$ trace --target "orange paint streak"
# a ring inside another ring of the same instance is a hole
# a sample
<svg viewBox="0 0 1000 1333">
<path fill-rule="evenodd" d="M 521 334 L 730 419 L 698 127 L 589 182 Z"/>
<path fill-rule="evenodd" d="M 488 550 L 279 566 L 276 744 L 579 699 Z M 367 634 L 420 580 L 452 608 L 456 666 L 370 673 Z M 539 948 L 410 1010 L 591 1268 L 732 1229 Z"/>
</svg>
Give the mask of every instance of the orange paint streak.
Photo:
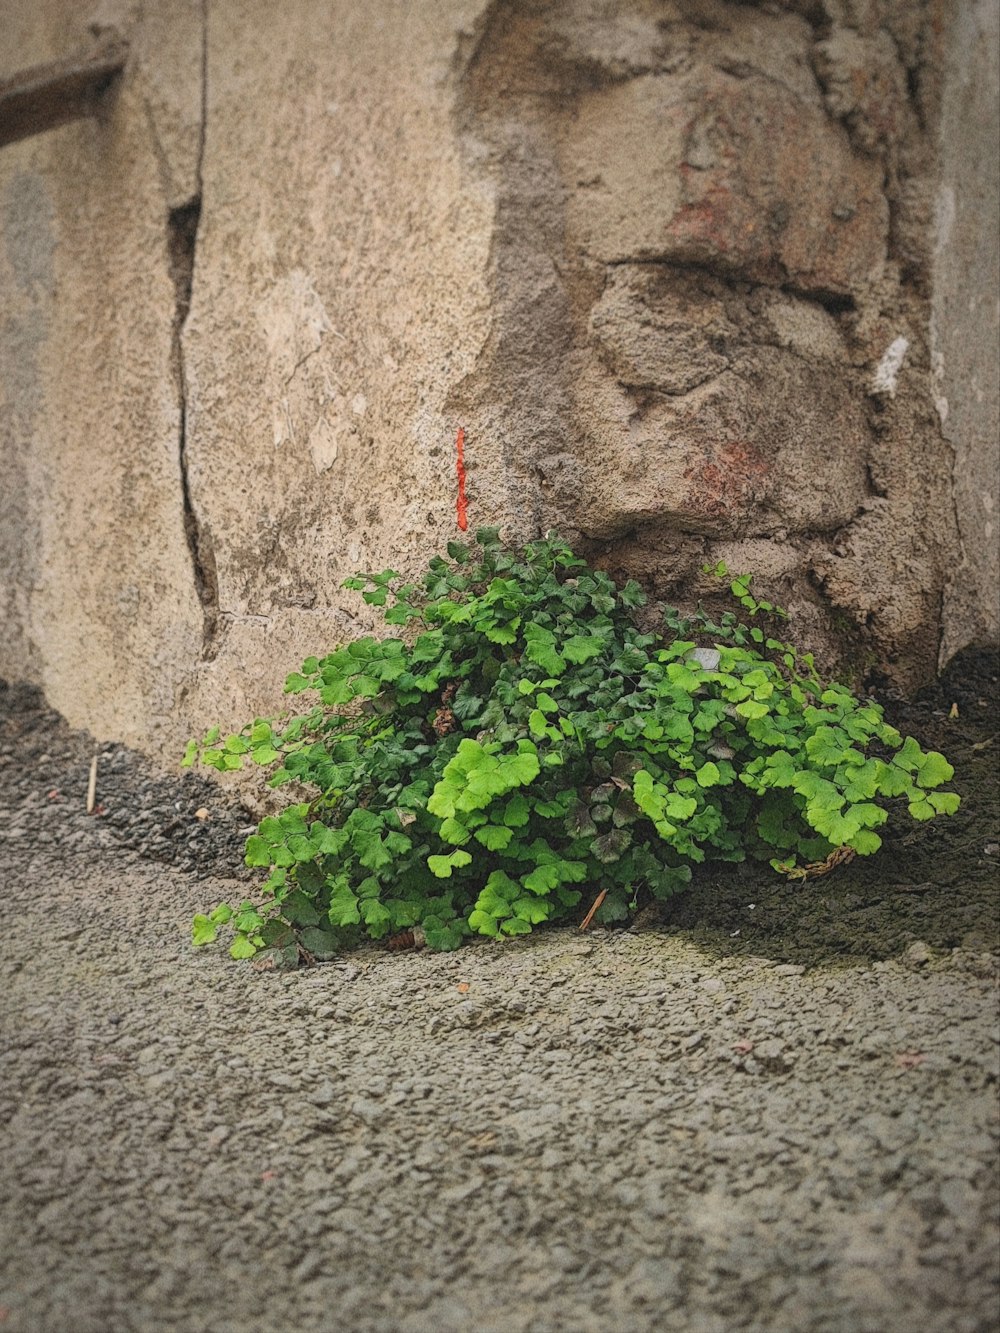
<svg viewBox="0 0 1000 1333">
<path fill-rule="evenodd" d="M 468 526 L 467 510 L 468 506 L 465 487 L 466 479 L 466 472 L 464 458 L 464 444 L 465 436 L 464 427 L 459 427 L 456 440 L 456 471 L 458 486 L 456 505 L 457 525 L 462 532 L 466 531 Z"/>
</svg>

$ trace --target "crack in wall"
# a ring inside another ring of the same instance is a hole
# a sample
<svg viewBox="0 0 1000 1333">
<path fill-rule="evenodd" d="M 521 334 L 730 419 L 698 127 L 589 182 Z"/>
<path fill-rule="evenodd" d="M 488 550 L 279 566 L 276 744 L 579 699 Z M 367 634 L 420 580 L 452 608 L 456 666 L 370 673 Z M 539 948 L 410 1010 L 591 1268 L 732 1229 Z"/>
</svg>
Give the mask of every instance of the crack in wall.
<svg viewBox="0 0 1000 1333">
<path fill-rule="evenodd" d="M 199 519 L 191 491 L 188 453 L 189 403 L 183 337 L 192 302 L 195 262 L 203 194 L 202 177 L 207 118 L 207 0 L 202 0 L 201 98 L 195 168 L 195 192 L 188 201 L 169 211 L 167 222 L 168 263 L 174 290 L 174 309 L 171 356 L 179 410 L 178 449 L 184 533 L 191 560 L 193 579 L 202 610 L 202 657 L 207 660 L 214 656 L 215 635 L 219 622 L 219 602 L 216 560 L 209 534 Z"/>
</svg>

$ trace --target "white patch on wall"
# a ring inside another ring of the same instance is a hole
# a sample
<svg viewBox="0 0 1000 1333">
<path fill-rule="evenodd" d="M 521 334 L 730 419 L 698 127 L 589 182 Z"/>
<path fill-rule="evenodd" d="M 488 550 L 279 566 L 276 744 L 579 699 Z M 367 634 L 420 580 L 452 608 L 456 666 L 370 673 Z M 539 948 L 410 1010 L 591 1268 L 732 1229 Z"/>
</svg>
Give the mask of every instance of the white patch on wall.
<svg viewBox="0 0 1000 1333">
<path fill-rule="evenodd" d="M 874 373 L 870 391 L 872 395 L 885 394 L 891 398 L 895 397 L 899 372 L 903 364 L 910 342 L 904 337 L 900 336 L 891 343 L 883 355 Z"/>
<path fill-rule="evenodd" d="M 947 184 L 941 184 L 935 202 L 935 248 L 939 253 L 947 246 L 950 239 L 957 213 L 955 193 L 954 188 Z"/>
<path fill-rule="evenodd" d="M 333 327 L 310 276 L 300 267 L 278 280 L 257 307 L 257 313 L 266 344 L 269 372 L 280 381 L 281 386 L 286 387 L 305 360 L 319 350 L 325 335 L 333 331 Z"/>
<path fill-rule="evenodd" d="M 336 434 L 325 416 L 321 416 L 314 424 L 309 434 L 308 445 L 315 471 L 319 475 L 330 469 L 339 457 L 339 444 Z"/>
</svg>

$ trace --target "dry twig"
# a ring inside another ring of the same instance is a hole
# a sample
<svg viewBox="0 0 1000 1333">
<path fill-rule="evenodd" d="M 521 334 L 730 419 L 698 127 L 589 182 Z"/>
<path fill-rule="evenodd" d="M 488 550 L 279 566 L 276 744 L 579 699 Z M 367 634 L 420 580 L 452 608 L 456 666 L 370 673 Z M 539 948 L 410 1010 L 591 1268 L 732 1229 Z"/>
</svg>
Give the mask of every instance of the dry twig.
<svg viewBox="0 0 1000 1333">
<path fill-rule="evenodd" d="M 596 914 L 606 897 L 608 891 L 605 889 L 600 891 L 591 907 L 579 928 L 581 932 L 587 930 Z"/>
</svg>

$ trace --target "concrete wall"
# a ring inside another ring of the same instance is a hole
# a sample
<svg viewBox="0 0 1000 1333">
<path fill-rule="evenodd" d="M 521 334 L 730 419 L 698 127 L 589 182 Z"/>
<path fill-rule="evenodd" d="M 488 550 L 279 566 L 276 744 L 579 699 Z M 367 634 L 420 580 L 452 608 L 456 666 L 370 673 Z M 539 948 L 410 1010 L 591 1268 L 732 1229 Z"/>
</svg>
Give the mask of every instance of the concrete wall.
<svg viewBox="0 0 1000 1333">
<path fill-rule="evenodd" d="M 948 30 L 941 122 L 941 175 L 937 200 L 932 339 L 935 386 L 943 432 L 954 448 L 954 496 L 962 549 L 946 587 L 942 661 L 967 644 L 996 642 L 1000 635 L 1000 3 L 996 0 L 971 0 L 954 8 Z"/>
<path fill-rule="evenodd" d="M 0 76 L 81 50 L 112 26 L 130 43 L 127 68 L 100 114 L 0 152 L 0 433 L 5 483 L 0 492 L 0 674 L 37 680 L 71 721 L 168 757 L 200 726 L 274 710 L 283 677 L 303 657 L 366 627 L 365 610 L 338 583 L 360 566 L 415 568 L 454 533 L 453 436 L 467 427 L 472 523 L 499 523 L 515 538 L 556 526 L 616 570 L 639 573 L 668 596 L 697 595 L 706 558 L 754 570 L 795 615 L 793 632 L 833 660 L 843 653 L 909 686 L 930 675 L 940 655 L 997 635 L 995 533 L 983 478 L 996 471 L 996 309 L 971 273 L 995 272 L 996 145 L 983 109 L 999 85 L 989 36 L 998 6 L 881 0 L 754 6 L 710 0 L 388 1 L 265 4 L 258 0 L 103 0 L 92 8 L 65 0 L 0 1 L 6 34 Z"/>
</svg>

